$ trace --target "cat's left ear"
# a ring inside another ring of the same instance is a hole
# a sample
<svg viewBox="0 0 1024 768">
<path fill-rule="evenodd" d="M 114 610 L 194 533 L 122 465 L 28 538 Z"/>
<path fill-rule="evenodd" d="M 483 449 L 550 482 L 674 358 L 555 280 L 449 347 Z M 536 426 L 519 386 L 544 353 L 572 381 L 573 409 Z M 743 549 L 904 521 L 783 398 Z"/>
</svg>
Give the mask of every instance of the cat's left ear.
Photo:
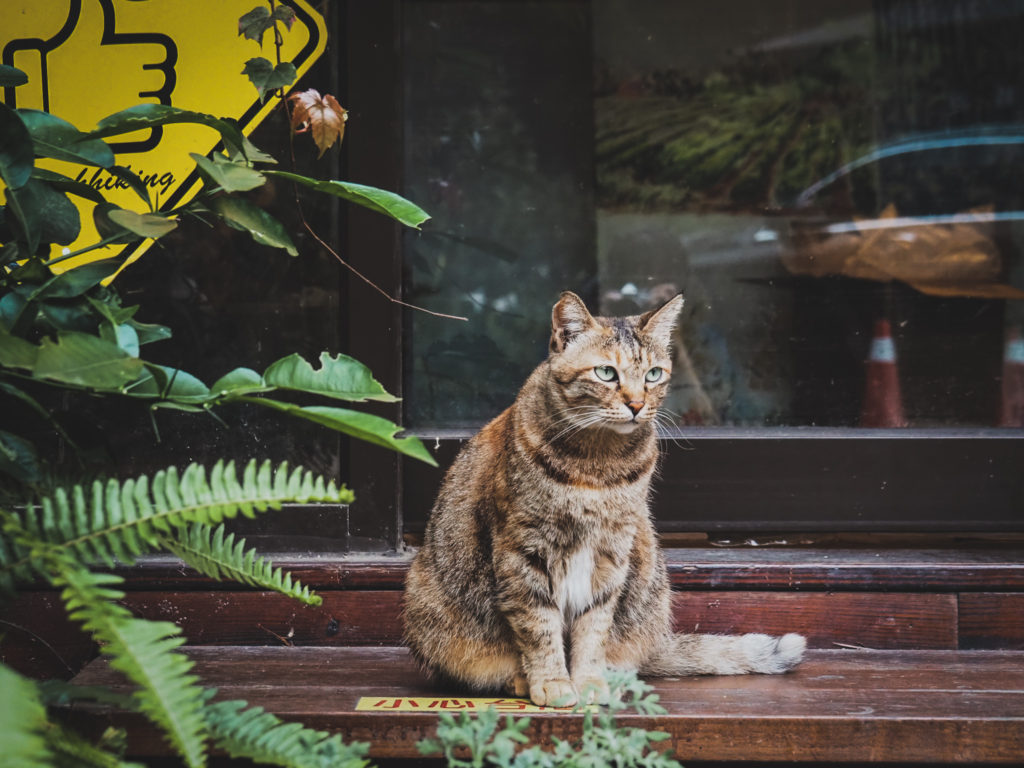
<svg viewBox="0 0 1024 768">
<path fill-rule="evenodd" d="M 592 328 L 597 327 L 597 323 L 587 309 L 583 301 L 575 294 L 569 291 L 565 291 L 560 296 L 552 311 L 552 334 L 550 344 L 551 353 L 561 353 L 569 343 L 580 334 Z"/>
<path fill-rule="evenodd" d="M 659 309 L 648 312 L 641 316 L 638 325 L 643 332 L 650 335 L 660 344 L 666 347 L 670 345 L 672 331 L 677 323 L 679 314 L 684 302 L 683 294 L 678 294 L 663 305 Z"/>
</svg>

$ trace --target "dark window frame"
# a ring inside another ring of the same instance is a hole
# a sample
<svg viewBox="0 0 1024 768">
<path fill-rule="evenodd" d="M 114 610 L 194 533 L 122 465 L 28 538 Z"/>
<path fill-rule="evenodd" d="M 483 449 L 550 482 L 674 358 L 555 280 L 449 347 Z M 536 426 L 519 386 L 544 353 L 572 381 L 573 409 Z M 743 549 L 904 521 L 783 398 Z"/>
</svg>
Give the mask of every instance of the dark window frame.
<svg viewBox="0 0 1024 768">
<path fill-rule="evenodd" d="M 1024 429 L 692 428 L 666 437 L 651 508 L 661 531 L 670 532 L 1011 532 L 1024 530 Z M 335 36 L 344 52 L 343 93 L 353 113 L 346 145 L 347 179 L 401 191 L 402 100 L 401 0 L 341 5 Z M 416 431 L 440 461 L 440 470 L 379 450 L 352 450 L 343 477 L 358 493 L 349 515 L 354 549 L 402 549 L 404 533 L 421 532 L 444 471 L 473 430 Z M 349 352 L 367 364 L 390 391 L 402 394 L 402 339 L 412 312 L 384 299 L 356 277 L 348 279 Z M 346 250 L 354 266 L 393 296 L 402 296 L 402 231 L 385 220 L 357 210 L 346 211 Z M 376 411 L 401 423 L 400 405 L 379 407 Z"/>
</svg>

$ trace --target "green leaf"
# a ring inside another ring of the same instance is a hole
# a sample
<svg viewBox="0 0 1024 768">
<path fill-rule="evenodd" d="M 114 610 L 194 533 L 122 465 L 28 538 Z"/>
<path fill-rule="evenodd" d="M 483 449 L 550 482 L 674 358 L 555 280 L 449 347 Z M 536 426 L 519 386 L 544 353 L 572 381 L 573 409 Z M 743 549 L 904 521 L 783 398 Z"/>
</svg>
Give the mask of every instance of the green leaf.
<svg viewBox="0 0 1024 768">
<path fill-rule="evenodd" d="M 180 369 L 149 363 L 144 363 L 145 368 L 124 394 L 134 397 L 168 399 L 180 404 L 201 405 L 212 400 L 211 392 L 200 379 Z"/>
<path fill-rule="evenodd" d="M 124 209 L 116 208 L 107 212 L 108 218 L 119 226 L 142 237 L 157 239 L 171 231 L 177 227 L 177 222 L 172 218 L 154 213 L 146 213 L 142 214 Z"/>
<path fill-rule="evenodd" d="M 139 340 L 136 332 L 129 324 L 123 324 L 115 326 L 103 324 L 100 329 L 100 333 L 101 337 L 115 344 L 133 357 L 138 357 L 139 353 Z"/>
<path fill-rule="evenodd" d="M 49 338 L 43 338 L 32 374 L 37 378 L 103 390 L 116 390 L 137 378 L 143 367 L 143 361 L 130 356 L 115 344 L 90 334 L 68 331 L 58 333 L 56 342 Z"/>
<path fill-rule="evenodd" d="M 341 408 L 317 406 L 300 406 L 262 397 L 252 397 L 245 401 L 264 405 L 285 413 L 314 422 L 365 441 L 387 448 L 420 460 L 433 466 L 438 465 L 419 439 L 413 436 L 399 438 L 395 436 L 402 428 L 386 419 L 374 415 Z"/>
<path fill-rule="evenodd" d="M 262 57 L 255 57 L 246 62 L 241 73 L 247 76 L 256 88 L 261 99 L 265 98 L 268 93 L 280 88 L 285 88 L 293 83 L 297 77 L 297 70 L 292 62 L 282 62 L 276 65 Z"/>
<path fill-rule="evenodd" d="M 238 23 L 238 34 L 256 42 L 262 46 L 262 38 L 264 33 L 274 25 L 270 10 L 264 6 L 257 6 L 239 18 Z"/>
<path fill-rule="evenodd" d="M 99 121 L 97 128 L 88 135 L 95 138 L 102 138 L 170 124 L 188 123 L 205 125 L 217 131 L 228 148 L 247 156 L 246 150 L 249 145 L 238 126 L 229 120 L 218 118 L 212 115 L 160 104 L 139 104 L 108 116 Z"/>
<path fill-rule="evenodd" d="M 0 366 L 12 368 L 31 370 L 35 367 L 39 348 L 24 339 L 12 335 L 0 329 Z"/>
<path fill-rule="evenodd" d="M 260 374 L 249 368 L 240 367 L 229 372 L 216 381 L 210 388 L 211 393 L 216 396 L 222 396 L 228 394 L 248 394 L 258 392 L 271 391 L 274 387 L 268 386 Z"/>
<path fill-rule="evenodd" d="M 87 301 L 79 299 L 69 302 L 62 300 L 52 301 L 43 301 L 38 304 L 40 317 L 45 320 L 51 332 L 68 331 L 76 331 L 88 334 L 94 334 L 98 329 L 99 323 Z"/>
<path fill-rule="evenodd" d="M 34 446 L 29 440 L 9 432 L 0 430 L 0 471 L 12 476 L 20 482 L 30 485 L 36 485 L 41 481 L 43 474 L 43 464 Z"/>
<path fill-rule="evenodd" d="M 235 161 L 240 157 L 251 162 L 259 162 L 271 164 L 277 164 L 276 158 L 264 152 L 251 143 L 248 137 L 243 136 L 243 146 L 238 148 L 228 145 L 226 149 L 230 160 Z"/>
<path fill-rule="evenodd" d="M 319 192 L 336 196 L 391 217 L 403 224 L 417 230 L 426 221 L 430 219 L 429 215 L 415 204 L 394 193 L 373 187 L 336 180 L 325 181 L 287 172 L 267 170 L 267 174 L 295 182 L 313 189 Z"/>
<path fill-rule="evenodd" d="M 10 292 L 0 298 L 0 330 L 7 332 L 14 330 L 15 325 L 19 323 L 22 319 L 24 311 L 29 303 L 25 298 L 14 292 Z"/>
<path fill-rule="evenodd" d="M 6 765 L 28 768 L 48 768 L 54 764 L 44 737 L 48 724 L 45 709 L 39 699 L 38 693 L 33 682 L 23 677 L 5 665 L 0 664 L 0 690 L 4 691 L 0 699 L 0 737 L 3 759 Z"/>
<path fill-rule="evenodd" d="M 263 174 L 243 163 L 232 162 L 219 154 L 214 154 L 212 160 L 197 153 L 190 153 L 190 157 L 196 162 L 201 172 L 216 185 L 229 192 L 252 190 L 266 183 L 266 178 Z"/>
<path fill-rule="evenodd" d="M 112 203 L 104 202 L 93 207 L 93 220 L 98 233 L 102 238 L 112 244 L 129 244 L 139 240 L 140 236 L 113 221 L 110 217 L 111 212 L 123 210 Z"/>
<path fill-rule="evenodd" d="M 44 264 L 42 260 L 38 258 L 32 258 L 17 266 L 10 274 L 8 284 L 10 286 L 12 280 L 16 282 L 36 283 L 40 283 L 44 282 L 53 276 L 52 270 Z"/>
<path fill-rule="evenodd" d="M 292 256 L 298 256 L 297 249 L 284 227 L 278 220 L 263 210 L 244 199 L 224 196 L 211 200 L 210 207 L 230 225 L 237 229 L 248 232 L 257 243 L 284 249 Z"/>
<path fill-rule="evenodd" d="M 120 306 L 115 294 L 109 293 L 104 293 L 102 298 L 96 298 L 92 296 L 86 296 L 87 300 L 94 310 L 112 325 L 119 325 L 130 321 L 139 308 L 138 306 L 124 307 Z"/>
<path fill-rule="evenodd" d="M 374 379 L 369 368 L 354 358 L 341 354 L 332 357 L 327 351 L 320 354 L 320 367 L 315 370 L 312 365 L 296 353 L 275 362 L 268 367 L 263 377 L 267 384 L 282 388 L 307 392 L 357 402 L 372 400 L 386 402 L 395 402 L 399 399 L 388 393 L 379 382 Z"/>
<path fill-rule="evenodd" d="M 126 167 L 118 165 L 114 165 L 106 169 L 107 172 L 127 184 L 150 209 L 151 211 L 155 211 L 155 209 L 149 193 L 149 189 L 144 181 L 136 174 Z"/>
<path fill-rule="evenodd" d="M 9 87 L 16 87 L 27 83 L 28 79 L 27 74 L 21 70 L 9 65 L 0 65 L 0 87 L 4 88 Z"/>
<path fill-rule="evenodd" d="M 286 28 L 290 30 L 296 18 L 295 11 L 289 6 L 283 4 L 278 6 L 273 10 L 272 19 L 275 21 L 279 21 L 285 24 Z"/>
<path fill-rule="evenodd" d="M 172 333 L 171 329 L 165 326 L 157 324 L 143 323 L 132 318 L 126 322 L 135 330 L 139 340 L 139 344 L 143 345 L 157 341 L 168 339 L 172 337 Z"/>
<path fill-rule="evenodd" d="M 63 245 L 71 243 L 80 233 L 80 219 L 78 210 L 65 194 L 52 188 L 48 184 L 31 177 L 20 189 L 7 188 L 6 192 L 8 202 L 18 224 L 23 238 L 31 253 L 35 253 L 40 243 L 55 243 Z"/>
<path fill-rule="evenodd" d="M 0 177 L 8 187 L 18 189 L 28 181 L 34 166 L 34 150 L 28 129 L 15 111 L 0 103 Z"/>
<path fill-rule="evenodd" d="M 33 293 L 32 298 L 72 298 L 82 295 L 116 272 L 125 261 L 121 258 L 114 258 L 91 262 L 75 267 L 55 276 Z"/>
<path fill-rule="evenodd" d="M 107 144 L 95 137 L 80 131 L 70 123 L 49 113 L 31 109 L 20 109 L 18 113 L 26 125 L 31 136 L 36 154 L 68 162 L 109 168 L 115 161 L 113 152 Z"/>
<path fill-rule="evenodd" d="M 42 168 L 35 168 L 32 173 L 32 178 L 45 182 L 54 188 L 89 200 L 96 203 L 101 203 L 106 200 L 99 191 L 87 184 L 58 173 Z"/>
</svg>

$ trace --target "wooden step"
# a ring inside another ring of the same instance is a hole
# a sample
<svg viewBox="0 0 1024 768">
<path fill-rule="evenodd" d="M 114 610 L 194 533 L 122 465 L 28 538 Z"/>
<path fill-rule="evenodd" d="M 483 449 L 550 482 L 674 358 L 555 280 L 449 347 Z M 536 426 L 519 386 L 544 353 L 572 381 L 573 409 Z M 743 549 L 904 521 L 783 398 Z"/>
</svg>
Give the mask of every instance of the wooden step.
<svg viewBox="0 0 1024 768">
<path fill-rule="evenodd" d="M 806 633 L 812 647 L 827 649 L 853 645 L 877 649 L 1024 650 L 1024 548 L 991 545 L 954 548 L 921 548 L 675 547 L 664 550 L 675 592 L 673 603 L 676 625 L 680 631 Z M 149 558 L 119 572 L 127 579 L 125 603 L 140 616 L 180 623 L 190 645 L 394 645 L 400 643 L 402 591 L 411 556 L 298 557 L 293 554 L 272 557 L 321 594 L 324 604 L 312 609 L 275 594 L 256 591 L 242 584 L 212 581 L 168 557 Z M 93 642 L 68 621 L 56 591 L 39 587 L 3 607 L 7 630 L 0 638 L 0 660 L 35 677 L 68 677 L 96 654 Z"/>
<path fill-rule="evenodd" d="M 716 761 L 1020 763 L 1024 754 L 1024 651 L 911 651 L 815 650 L 795 672 L 780 676 L 710 677 L 650 680 L 669 714 L 656 717 L 622 716 L 621 723 L 670 733 L 665 743 L 680 761 Z M 423 678 L 405 649 L 397 647 L 220 647 L 186 647 L 204 684 L 218 687 L 218 698 L 244 699 L 288 719 L 344 735 L 347 740 L 370 742 L 371 758 L 418 758 L 416 742 L 433 734 L 439 709 L 466 709 L 465 691 L 435 688 Z M 99 715 L 88 707 L 77 706 L 73 714 L 83 724 L 99 729 L 112 721 L 129 726 L 131 756 L 140 757 L 167 754 L 159 735 L 139 717 Z M 530 737 L 543 745 L 553 737 L 573 739 L 580 732 L 581 716 L 562 712 L 533 713 Z M 102 660 L 91 662 L 75 679 L 76 684 L 124 686 L 123 679 Z M 360 700 L 383 706 L 412 698 L 426 699 L 413 711 L 356 709 Z"/>
<path fill-rule="evenodd" d="M 707 547 L 671 547 L 664 550 L 670 580 L 676 589 L 699 590 L 905 591 L 1024 591 L 1024 550 L 1018 546 L 973 546 L 950 548 L 923 548 Z M 311 587 L 322 589 L 360 589 L 381 590 L 402 589 L 412 553 L 383 556 L 299 557 L 288 552 L 269 556 L 280 566 Z M 144 559 L 135 566 L 118 571 L 126 578 L 130 589 L 165 589 L 172 584 L 179 589 L 231 589 L 231 583 L 217 582 L 182 566 L 180 560 L 162 555 Z"/>
</svg>

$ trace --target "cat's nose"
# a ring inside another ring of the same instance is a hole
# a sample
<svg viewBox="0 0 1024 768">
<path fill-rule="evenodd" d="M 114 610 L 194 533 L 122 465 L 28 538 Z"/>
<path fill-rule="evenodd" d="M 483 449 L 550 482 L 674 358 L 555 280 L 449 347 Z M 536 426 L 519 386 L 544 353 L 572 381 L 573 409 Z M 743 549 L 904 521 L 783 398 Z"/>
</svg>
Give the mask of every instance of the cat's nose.
<svg viewBox="0 0 1024 768">
<path fill-rule="evenodd" d="M 626 404 L 635 417 L 643 408 L 646 402 L 640 400 L 629 400 Z"/>
</svg>

